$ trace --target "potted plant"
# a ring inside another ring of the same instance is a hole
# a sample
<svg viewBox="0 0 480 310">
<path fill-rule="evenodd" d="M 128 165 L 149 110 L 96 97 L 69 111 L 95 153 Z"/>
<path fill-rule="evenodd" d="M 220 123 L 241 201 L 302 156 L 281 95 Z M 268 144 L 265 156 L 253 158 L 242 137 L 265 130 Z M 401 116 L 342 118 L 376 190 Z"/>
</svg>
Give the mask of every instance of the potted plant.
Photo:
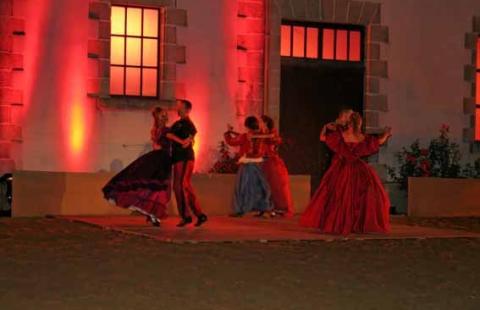
<svg viewBox="0 0 480 310">
<path fill-rule="evenodd" d="M 220 141 L 218 148 L 218 157 L 212 168 L 210 169 L 209 173 L 226 174 L 236 174 L 238 169 L 238 162 L 237 164 L 238 158 L 231 154 L 229 147 L 224 141 Z"/>
<path fill-rule="evenodd" d="M 439 137 L 432 139 L 427 148 L 422 148 L 418 140 L 414 141 L 409 147 L 405 147 L 396 154 L 397 168 L 389 168 L 390 177 L 399 184 L 400 188 L 408 197 L 408 214 L 414 216 L 465 216 L 480 215 L 480 181 L 474 179 L 480 177 L 480 161 L 478 160 L 473 164 L 468 164 L 462 167 L 461 162 L 462 158 L 459 145 L 449 139 L 449 125 L 442 125 Z"/>
</svg>

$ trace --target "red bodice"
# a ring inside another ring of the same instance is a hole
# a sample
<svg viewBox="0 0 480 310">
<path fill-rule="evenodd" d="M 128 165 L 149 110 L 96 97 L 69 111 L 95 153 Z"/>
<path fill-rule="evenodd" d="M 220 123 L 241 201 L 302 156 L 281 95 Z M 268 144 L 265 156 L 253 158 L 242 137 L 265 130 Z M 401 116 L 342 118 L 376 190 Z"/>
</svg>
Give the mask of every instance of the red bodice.
<svg viewBox="0 0 480 310">
<path fill-rule="evenodd" d="M 378 138 L 370 135 L 366 135 L 364 140 L 360 142 L 356 143 L 348 143 L 344 141 L 341 131 L 335 131 L 327 134 L 326 139 L 326 143 L 329 148 L 335 153 L 334 159 L 342 158 L 348 161 L 352 161 L 378 153 L 380 147 Z"/>
<path fill-rule="evenodd" d="M 265 156 L 270 157 L 278 155 L 277 152 L 278 147 L 282 142 L 282 140 L 277 131 L 278 130 L 273 130 L 269 133 L 274 136 L 273 138 L 269 138 L 264 140 L 264 152 Z"/>
<path fill-rule="evenodd" d="M 264 151 L 264 144 L 261 139 L 252 139 L 250 133 L 239 134 L 231 132 L 225 132 L 224 136 L 226 143 L 231 146 L 239 146 L 239 157 L 244 156 L 248 158 L 258 158 L 263 157 Z"/>
</svg>

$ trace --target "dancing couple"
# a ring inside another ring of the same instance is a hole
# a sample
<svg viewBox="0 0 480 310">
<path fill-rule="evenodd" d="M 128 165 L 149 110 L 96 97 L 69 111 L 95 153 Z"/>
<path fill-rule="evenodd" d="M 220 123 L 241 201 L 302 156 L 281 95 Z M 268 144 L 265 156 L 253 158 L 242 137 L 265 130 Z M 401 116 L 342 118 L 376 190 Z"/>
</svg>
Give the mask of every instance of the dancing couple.
<svg viewBox="0 0 480 310">
<path fill-rule="evenodd" d="M 160 220 L 166 217 L 166 209 L 171 197 L 171 174 L 173 165 L 173 188 L 181 221 L 177 226 L 182 227 L 192 223 L 192 212 L 197 218 L 195 226 L 200 226 L 207 221 L 207 217 L 201 210 L 191 182 L 195 159 L 193 147 L 194 139 L 197 131 L 189 116 L 193 106 L 188 100 L 177 100 L 176 107 L 179 118 L 171 128 L 167 127 L 168 119 L 167 111 L 159 107 L 155 108 L 152 113 L 154 123 L 151 133 L 151 138 L 153 150 L 137 159 L 110 180 L 103 189 L 104 197 L 110 202 L 120 207 L 138 211 L 146 216 L 146 220 L 154 226 L 160 226 Z"/>
<path fill-rule="evenodd" d="M 227 130 L 224 134 L 224 138 L 227 144 L 235 147 L 239 147 L 239 170 L 237 175 L 233 200 L 233 217 L 240 217 L 250 212 L 257 212 L 257 216 L 262 216 L 268 211 L 272 217 L 278 214 L 285 216 L 291 216 L 293 213 L 293 205 L 289 182 L 288 171 L 285 164 L 278 154 L 277 150 L 278 146 L 281 142 L 281 138 L 275 128 L 273 120 L 269 117 L 265 115 L 259 119 L 254 116 L 250 116 L 245 119 L 244 125 L 246 129 L 244 133 L 239 133 L 234 131 L 232 126 L 228 126 Z"/>
<path fill-rule="evenodd" d="M 335 122 L 325 125 L 321 132 L 320 139 L 335 153 L 331 165 L 323 177 L 320 185 L 302 216 L 300 222 L 301 226 L 316 228 L 325 233 L 346 235 L 352 233 L 386 233 L 390 230 L 389 219 L 389 213 L 390 203 L 381 181 L 373 168 L 366 163 L 363 159 L 378 152 L 380 146 L 387 142 L 391 135 L 391 128 L 386 127 L 383 134 L 379 136 L 367 135 L 362 130 L 362 116 L 358 113 L 351 110 L 343 110 Z"/>
</svg>

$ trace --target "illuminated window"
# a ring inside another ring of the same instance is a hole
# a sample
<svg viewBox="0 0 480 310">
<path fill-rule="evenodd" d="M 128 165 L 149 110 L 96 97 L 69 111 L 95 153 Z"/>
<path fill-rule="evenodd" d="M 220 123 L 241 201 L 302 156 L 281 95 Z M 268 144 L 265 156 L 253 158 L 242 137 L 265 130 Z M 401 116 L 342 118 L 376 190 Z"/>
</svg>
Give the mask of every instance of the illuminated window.
<svg viewBox="0 0 480 310">
<path fill-rule="evenodd" d="M 480 141 L 480 37 L 477 38 L 476 57 L 476 69 L 475 90 L 476 111 L 475 114 L 475 139 L 476 141 Z"/>
<path fill-rule="evenodd" d="M 318 58 L 318 28 L 307 27 L 306 40 L 306 57 L 314 59 Z"/>
<path fill-rule="evenodd" d="M 335 44 L 334 46 L 335 38 L 335 30 L 331 29 L 323 29 L 322 34 L 323 32 L 323 36 L 322 45 L 323 43 L 322 52 L 322 59 L 327 60 L 334 60 L 335 58 Z"/>
<path fill-rule="evenodd" d="M 303 25 L 296 22 L 284 22 L 281 26 L 281 38 L 280 55 L 284 57 L 315 59 L 319 59 L 325 61 L 360 62 L 363 60 L 363 51 L 362 47 L 363 41 L 363 31 L 362 27 L 348 26 L 320 25 L 307 23 Z"/>
<path fill-rule="evenodd" d="M 282 25 L 281 28 L 281 56 L 290 56 L 291 54 L 291 29 L 292 27 L 288 25 Z"/>
<path fill-rule="evenodd" d="M 350 31 L 349 34 L 349 60 L 352 61 L 361 61 L 361 44 L 362 46 L 361 32 L 359 31 Z"/>
<path fill-rule="evenodd" d="M 362 61 L 362 32 L 358 30 L 337 29 L 325 28 L 323 31 L 323 50 L 322 59 L 327 60 L 347 61 L 356 62 Z"/>
<path fill-rule="evenodd" d="M 158 97 L 158 90 L 159 40 L 159 11 L 155 9 L 134 7 L 116 6 L 112 6 L 111 13 L 111 42 L 110 65 L 110 94 L 115 95 L 149 97 Z"/>
<path fill-rule="evenodd" d="M 305 27 L 301 27 L 295 26 L 293 28 L 293 54 L 292 52 L 293 57 L 304 57 L 305 53 Z"/>
</svg>

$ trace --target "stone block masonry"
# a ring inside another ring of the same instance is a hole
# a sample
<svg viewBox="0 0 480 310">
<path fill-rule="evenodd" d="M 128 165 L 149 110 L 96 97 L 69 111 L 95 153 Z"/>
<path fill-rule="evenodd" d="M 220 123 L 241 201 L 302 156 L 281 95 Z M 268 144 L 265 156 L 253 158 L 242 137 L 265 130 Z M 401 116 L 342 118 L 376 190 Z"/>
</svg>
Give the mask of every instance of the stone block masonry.
<svg viewBox="0 0 480 310">
<path fill-rule="evenodd" d="M 237 13 L 238 25 L 240 25 L 237 36 L 238 74 L 237 82 L 236 109 L 237 120 L 240 124 L 245 117 L 251 114 L 261 114 L 264 110 L 265 89 L 264 84 L 265 54 L 265 10 L 266 0 L 239 0 Z"/>
<path fill-rule="evenodd" d="M 22 51 L 14 51 L 14 40 L 18 39 L 22 40 L 25 35 L 25 22 L 22 17 L 15 16 L 13 0 L 2 0 L 0 3 L 0 175 L 12 172 L 16 167 L 15 161 L 12 157 L 12 149 L 18 147 L 22 142 L 22 131 L 17 119 L 13 117 L 13 109 L 23 106 L 23 90 L 13 83 L 15 74 L 23 74 L 23 56 Z"/>
<path fill-rule="evenodd" d="M 480 38 L 480 16 L 474 16 L 472 20 L 472 31 L 465 34 L 465 43 L 464 41 L 465 48 L 470 55 L 469 60 L 464 66 L 463 73 L 467 91 L 464 95 L 462 105 L 463 103 L 463 112 L 469 119 L 464 129 L 463 127 L 463 141 L 470 144 L 470 151 L 473 153 L 480 153 L 480 142 L 475 141 L 475 132 L 480 120 L 476 119 L 477 102 L 476 97 L 477 87 L 480 83 L 477 79 L 477 68 L 480 67 L 480 64 L 477 64 L 477 53 L 480 53 L 477 49 Z"/>
</svg>

